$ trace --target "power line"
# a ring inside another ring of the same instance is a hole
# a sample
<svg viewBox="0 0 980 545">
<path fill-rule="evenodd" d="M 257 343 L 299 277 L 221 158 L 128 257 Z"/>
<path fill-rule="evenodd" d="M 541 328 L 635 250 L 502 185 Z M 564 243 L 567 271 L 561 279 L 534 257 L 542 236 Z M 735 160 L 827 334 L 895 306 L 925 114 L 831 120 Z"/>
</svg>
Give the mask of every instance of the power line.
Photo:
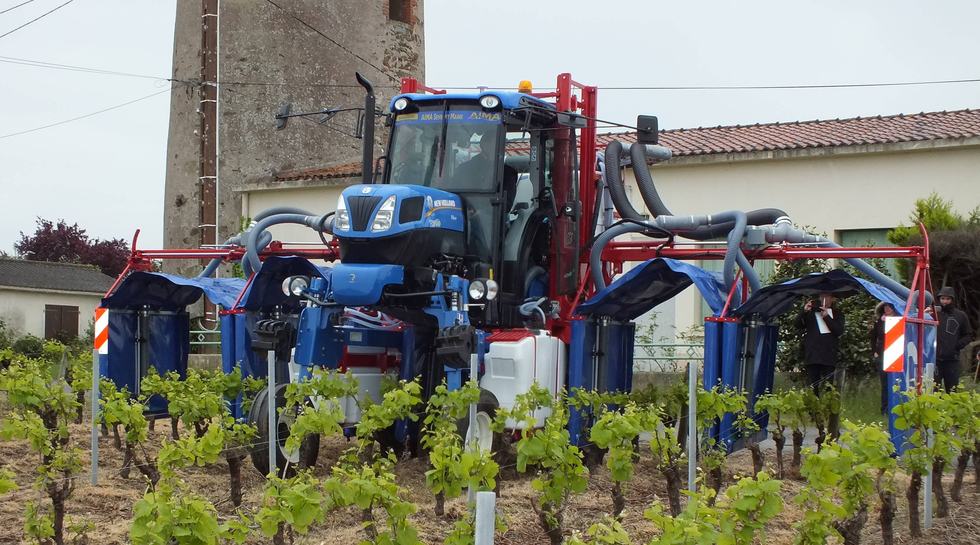
<svg viewBox="0 0 980 545">
<path fill-rule="evenodd" d="M 75 0 L 67 0 L 66 2 L 35 18 L 5 33 L 0 35 L 0 39 L 1 39 L 39 20 L 52 13 L 73 2 Z"/>
<path fill-rule="evenodd" d="M 388 72 L 369 61 L 328 36 L 321 31 L 278 4 L 273 0 L 266 0 L 266 2 L 274 6 L 285 13 L 290 17 L 332 43 L 347 53 L 367 64 L 393 81 L 398 82 L 401 80 Z"/>
<path fill-rule="evenodd" d="M 32 2 L 35 0 L 26 0 L 26 1 L 6 9 L 2 11 L 0 11 L 0 14 L 3 14 L 13 10 L 17 8 Z"/>
<path fill-rule="evenodd" d="M 172 88 L 167 88 L 157 92 L 113 106 L 104 109 L 54 123 L 49 124 L 42 126 L 3 135 L 0 135 L 0 139 L 4 139 L 62 125 L 91 117 L 110 111 L 124 107 L 134 103 L 139 102 L 164 93 L 170 92 Z"/>
<path fill-rule="evenodd" d="M 936 85 L 971 83 L 980 82 L 980 77 L 959 79 L 857 83 L 819 84 L 753 85 L 685 85 L 663 86 L 624 85 L 620 86 L 599 86 L 600 90 L 606 91 L 715 90 L 776 90 L 881 87 Z M 42 68 L 127 77 L 191 84 L 200 84 L 195 81 L 88 67 L 14 57 L 0 56 L 0 63 L 5 63 Z M 235 86 L 332 88 L 361 88 L 355 84 L 326 84 L 252 81 L 226 81 L 220 80 L 214 84 Z M 516 90 L 514 86 L 451 86 L 433 85 L 431 87 L 448 90 L 477 90 L 481 89 Z M 537 90 L 552 91 L 553 87 L 542 87 Z M 377 86 L 381 88 L 395 89 L 399 86 Z"/>
<path fill-rule="evenodd" d="M 163 81 L 174 81 L 170 78 L 125 72 L 69 65 L 14 57 L 0 56 L 0 63 L 4 63 L 51 69 L 73 71 L 98 74 L 130 77 Z"/>
<path fill-rule="evenodd" d="M 39 68 L 79 72 L 85 73 L 166 81 L 189 84 L 201 84 L 195 80 L 187 80 L 127 72 L 49 62 L 15 57 L 0 56 L 0 63 L 4 63 Z M 206 82 L 224 86 L 286 87 L 329 88 L 362 88 L 356 84 L 326 84 L 304 83 L 275 82 L 241 81 L 226 81 L 220 80 L 216 82 Z M 388 85 L 390 86 L 376 86 L 376 88 L 395 89 L 400 87 Z"/>
<path fill-rule="evenodd" d="M 819 84 L 754 85 L 689 85 L 655 86 L 628 85 L 620 86 L 598 86 L 599 90 L 630 91 L 717 90 L 786 90 L 809 89 L 859 88 L 934 85 L 972 83 L 980 82 L 980 78 L 889 82 L 851 83 Z M 500 87 L 448 86 L 441 86 L 433 85 L 433 87 L 450 90 L 495 89 L 513 90 L 517 88 L 504 86 Z M 541 88 L 548 91 L 554 88 Z"/>
<path fill-rule="evenodd" d="M 603 90 L 764 90 L 809 89 L 858 88 L 907 86 L 936 85 L 980 82 L 980 78 L 963 79 L 891 82 L 855 83 L 829 84 L 770 85 L 731 85 L 709 86 L 651 86 L 647 87 L 637 86 L 599 87 Z"/>
</svg>

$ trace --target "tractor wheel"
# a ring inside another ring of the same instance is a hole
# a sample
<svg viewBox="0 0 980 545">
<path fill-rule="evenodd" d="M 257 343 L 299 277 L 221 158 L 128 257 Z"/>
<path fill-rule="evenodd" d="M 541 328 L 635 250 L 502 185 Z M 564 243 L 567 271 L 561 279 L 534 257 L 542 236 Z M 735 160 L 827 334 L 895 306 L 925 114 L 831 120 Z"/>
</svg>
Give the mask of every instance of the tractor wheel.
<svg viewBox="0 0 980 545">
<path fill-rule="evenodd" d="M 284 470 L 287 477 L 293 475 L 299 467 L 312 467 L 316 463 L 320 441 L 319 435 L 311 435 L 305 438 L 298 450 L 286 451 L 285 442 L 289 435 L 289 428 L 295 419 L 295 411 L 280 411 L 285 405 L 285 394 L 286 384 L 281 384 L 276 387 L 275 403 L 278 412 L 277 419 L 277 428 L 276 471 L 277 475 L 283 476 Z M 270 438 L 268 421 L 269 399 L 267 387 L 257 394 L 248 416 L 248 422 L 256 427 L 258 434 L 250 452 L 253 465 L 263 476 L 270 474 L 268 450 Z"/>
<path fill-rule="evenodd" d="M 475 433 L 475 437 L 478 447 L 482 450 L 492 452 L 495 456 L 500 452 L 502 445 L 502 438 L 501 434 L 493 431 L 492 425 L 499 407 L 499 402 L 492 392 L 481 388 L 479 401 L 477 405 Z M 457 430 L 465 445 L 468 445 L 472 437 L 469 429 L 469 418 L 465 417 L 457 420 Z"/>
<path fill-rule="evenodd" d="M 598 467 L 602 464 L 608 449 L 603 449 L 593 444 L 587 444 L 580 447 L 580 449 L 583 455 L 583 465 L 591 471 Z"/>
<path fill-rule="evenodd" d="M 383 455 L 389 452 L 393 453 L 400 460 L 406 451 L 407 447 L 406 441 L 399 441 L 396 436 L 395 429 L 395 424 L 375 433 L 374 437 L 380 447 L 381 454 Z"/>
</svg>

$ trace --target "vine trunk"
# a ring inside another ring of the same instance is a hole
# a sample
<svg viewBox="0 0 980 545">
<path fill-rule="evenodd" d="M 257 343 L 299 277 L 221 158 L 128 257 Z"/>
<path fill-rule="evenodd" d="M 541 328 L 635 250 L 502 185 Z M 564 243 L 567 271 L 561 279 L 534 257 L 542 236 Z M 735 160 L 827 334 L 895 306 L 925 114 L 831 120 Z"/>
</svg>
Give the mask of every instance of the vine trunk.
<svg viewBox="0 0 980 545">
<path fill-rule="evenodd" d="M 907 492 L 907 496 L 909 508 L 909 527 L 910 535 L 915 538 L 922 536 L 919 513 L 919 492 L 921 488 L 922 480 L 922 475 L 917 472 L 913 472 Z"/>
<path fill-rule="evenodd" d="M 933 460 L 932 487 L 936 500 L 936 505 L 937 509 L 936 513 L 938 518 L 943 518 L 949 515 L 949 505 L 943 487 L 942 481 L 943 471 L 945 467 L 945 459 L 940 457 Z"/>
</svg>

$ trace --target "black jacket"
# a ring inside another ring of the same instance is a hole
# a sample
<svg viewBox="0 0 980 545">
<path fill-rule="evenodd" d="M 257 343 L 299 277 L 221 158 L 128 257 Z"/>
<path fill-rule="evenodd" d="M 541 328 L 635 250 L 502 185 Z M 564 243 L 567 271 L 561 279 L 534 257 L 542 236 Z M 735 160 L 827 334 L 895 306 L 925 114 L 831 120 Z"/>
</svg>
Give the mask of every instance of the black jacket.
<svg viewBox="0 0 980 545">
<path fill-rule="evenodd" d="M 966 313 L 959 309 L 955 308 L 950 312 L 939 311 L 937 318 L 939 323 L 937 327 L 937 361 L 957 361 L 960 351 L 970 343 L 972 338 L 972 331 Z"/>
<path fill-rule="evenodd" d="M 877 317 L 874 323 L 871 338 L 871 345 L 872 355 L 876 362 L 881 363 L 881 357 L 884 351 L 884 322 L 881 317 Z"/>
<path fill-rule="evenodd" d="M 803 345 L 803 358 L 805 365 L 820 365 L 837 366 L 839 337 L 844 333 L 844 315 L 839 309 L 833 308 L 833 319 L 825 315 L 824 320 L 830 332 L 826 334 L 820 333 L 814 311 L 805 311 L 800 314 L 797 320 L 797 326 L 804 330 Z"/>
</svg>

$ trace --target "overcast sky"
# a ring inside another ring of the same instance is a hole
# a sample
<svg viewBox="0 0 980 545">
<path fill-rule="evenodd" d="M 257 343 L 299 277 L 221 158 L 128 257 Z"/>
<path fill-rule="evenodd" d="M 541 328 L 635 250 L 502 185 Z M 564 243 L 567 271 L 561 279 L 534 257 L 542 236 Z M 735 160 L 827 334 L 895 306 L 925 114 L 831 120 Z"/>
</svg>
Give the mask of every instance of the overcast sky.
<svg viewBox="0 0 980 545">
<path fill-rule="evenodd" d="M 659 115 L 661 129 L 892 114 L 980 107 L 980 83 L 810 90 L 614 90 L 601 87 L 630 87 L 848 84 L 980 78 L 979 2 L 863 1 L 766 1 L 662 2 L 621 0 L 617 2 L 425 0 L 427 82 L 435 86 L 466 85 L 513 86 L 527 78 L 540 88 L 554 86 L 556 73 L 568 71 L 579 81 L 600 86 L 600 118 L 631 124 L 638 113 Z M 20 231 L 33 232 L 35 216 L 77 222 L 95 237 L 131 237 L 136 226 L 142 228 L 141 247 L 158 247 L 162 239 L 162 207 L 169 101 L 168 84 L 158 80 L 24 66 L 13 58 L 164 77 L 171 73 L 175 0 L 74 0 L 62 8 L 0 40 L 0 249 L 10 252 Z M 67 0 L 19 0 L 0 0 L 0 29 L 0 36 L 60 5 Z M 21 135 L 8 135 L 75 118 L 144 97 L 150 97 L 106 113 Z M 296 39 L 323 40 L 297 24 Z M 324 43 L 325 53 L 343 55 L 329 43 Z M 286 7 L 303 0 L 283 0 Z"/>
</svg>

